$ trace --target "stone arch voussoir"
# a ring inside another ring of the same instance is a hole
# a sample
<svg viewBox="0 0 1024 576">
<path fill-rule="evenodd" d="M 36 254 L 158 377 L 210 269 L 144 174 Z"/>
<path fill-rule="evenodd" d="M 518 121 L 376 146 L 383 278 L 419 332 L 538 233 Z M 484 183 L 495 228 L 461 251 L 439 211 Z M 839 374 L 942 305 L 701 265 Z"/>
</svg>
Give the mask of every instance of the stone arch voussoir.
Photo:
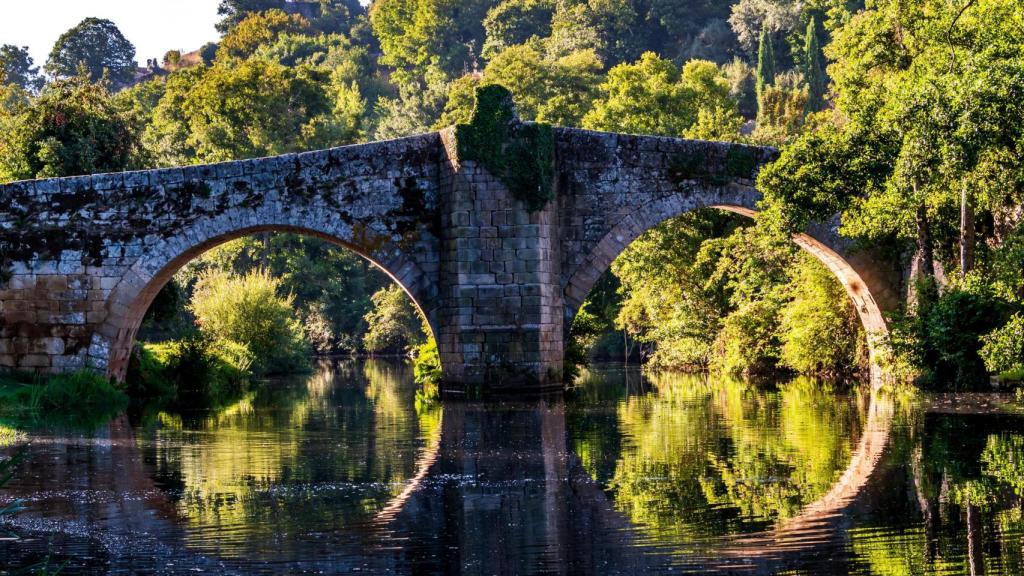
<svg viewBox="0 0 1024 576">
<path fill-rule="evenodd" d="M 567 336 L 573 320 L 596 282 L 626 247 L 645 232 L 670 219 L 699 208 L 714 208 L 756 218 L 759 194 L 753 187 L 734 185 L 694 194 L 667 196 L 635 208 L 621 217 L 601 239 L 594 244 L 574 269 L 563 277 L 565 309 L 565 325 L 564 332 Z M 837 278 L 848 293 L 869 336 L 868 340 L 871 356 L 875 358 L 877 337 L 888 333 L 884 313 L 893 310 L 898 304 L 898 296 L 887 281 L 886 275 L 868 254 L 852 249 L 851 244 L 836 233 L 837 226 L 834 222 L 828 225 L 813 225 L 804 233 L 794 235 L 793 239 L 796 244 L 822 262 Z"/>
<path fill-rule="evenodd" d="M 106 320 L 95 333 L 90 348 L 90 364 L 97 369 L 104 369 L 109 376 L 120 380 L 125 377 L 129 358 L 137 331 L 146 312 L 159 291 L 181 267 L 211 248 L 228 241 L 256 233 L 269 231 L 292 232 L 319 238 L 351 250 L 373 263 L 403 288 L 427 319 L 433 330 L 437 330 L 436 307 L 438 287 L 401 246 L 391 241 L 367 243 L 367 229 L 362 226 L 349 224 L 326 213 L 282 210 L 274 211 L 262 209 L 245 211 L 235 209 L 214 217 L 199 220 L 177 234 L 166 238 L 148 239 L 144 252 L 124 273 L 108 298 Z"/>
</svg>

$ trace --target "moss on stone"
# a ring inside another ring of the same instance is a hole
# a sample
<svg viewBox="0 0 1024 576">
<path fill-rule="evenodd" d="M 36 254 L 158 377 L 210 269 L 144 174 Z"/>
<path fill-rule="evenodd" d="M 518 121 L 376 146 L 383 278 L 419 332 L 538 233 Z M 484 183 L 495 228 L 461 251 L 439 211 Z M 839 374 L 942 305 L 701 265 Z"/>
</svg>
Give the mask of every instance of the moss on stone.
<svg viewBox="0 0 1024 576">
<path fill-rule="evenodd" d="M 746 146 L 741 146 L 735 145 L 730 147 L 726 155 L 724 165 L 725 175 L 730 178 L 734 178 L 753 179 L 755 171 L 759 164 L 759 158 L 756 150 Z"/>
<path fill-rule="evenodd" d="M 701 156 L 694 154 L 678 154 L 673 158 L 668 167 L 668 179 L 677 186 L 681 185 L 683 182 L 697 180 L 707 180 L 709 173 L 705 159 Z"/>
<path fill-rule="evenodd" d="M 671 162 L 668 169 L 668 179 L 677 186 L 686 181 L 699 181 L 706 185 L 715 186 L 723 186 L 736 179 L 752 179 L 755 171 L 759 164 L 759 158 L 756 150 L 749 147 L 737 145 L 730 145 L 724 155 L 716 154 L 718 162 L 706 152 L 692 152 L 678 154 Z"/>
<path fill-rule="evenodd" d="M 518 122 L 511 93 L 501 85 L 488 85 L 476 89 L 476 104 L 471 122 L 455 127 L 456 151 L 458 159 L 478 162 L 502 182 L 513 196 L 524 203 L 529 211 L 542 210 L 554 197 L 554 140 L 551 128 L 548 124 Z"/>
</svg>

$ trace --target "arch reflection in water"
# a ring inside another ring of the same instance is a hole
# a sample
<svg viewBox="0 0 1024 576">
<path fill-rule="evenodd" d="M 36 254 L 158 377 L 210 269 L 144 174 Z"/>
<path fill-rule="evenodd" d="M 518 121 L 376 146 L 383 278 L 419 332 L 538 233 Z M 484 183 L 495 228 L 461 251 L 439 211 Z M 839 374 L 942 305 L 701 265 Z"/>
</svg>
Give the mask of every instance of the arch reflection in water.
<svg viewBox="0 0 1024 576">
<path fill-rule="evenodd" d="M 427 574 L 620 574 L 690 572 L 922 573 L 1019 572 L 1021 535 L 1020 465 L 1024 458 L 1024 424 L 1018 419 L 924 413 L 916 408 L 893 412 L 893 404 L 872 393 L 803 380 L 757 385 L 742 381 L 678 375 L 643 378 L 633 370 L 596 371 L 566 399 L 496 404 L 416 404 L 414 383 L 403 364 L 345 362 L 292 382 L 278 382 L 218 413 L 167 415 L 135 429 L 122 417 L 94 439 L 37 436 L 29 466 L 4 497 L 25 497 L 30 506 L 13 527 L 31 541 L 0 543 L 0 558 L 22 566 L 43 556 L 52 537 L 55 561 L 70 560 L 69 572 L 106 573 L 210 571 L 236 573 L 337 573 L 357 568 L 370 573 Z"/>
</svg>

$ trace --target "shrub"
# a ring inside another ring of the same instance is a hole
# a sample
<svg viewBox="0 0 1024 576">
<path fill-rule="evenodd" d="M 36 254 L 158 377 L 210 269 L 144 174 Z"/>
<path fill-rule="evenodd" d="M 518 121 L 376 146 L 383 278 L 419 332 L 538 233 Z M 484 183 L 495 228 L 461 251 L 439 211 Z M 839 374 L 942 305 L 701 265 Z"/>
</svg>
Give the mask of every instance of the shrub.
<svg viewBox="0 0 1024 576">
<path fill-rule="evenodd" d="M 165 53 L 163 58 L 163 62 L 165 66 L 176 66 L 180 63 L 182 56 L 181 52 L 178 50 L 170 50 Z"/>
<path fill-rule="evenodd" d="M 716 364 L 723 371 L 736 374 L 755 374 L 769 372 L 777 368 L 781 352 L 777 332 L 779 304 L 771 299 L 764 299 L 746 302 L 726 317 L 716 342 L 717 355 Z"/>
<path fill-rule="evenodd" d="M 205 65 L 210 66 L 213 64 L 219 45 L 213 42 L 208 42 L 199 49 L 199 55 Z"/>
<path fill-rule="evenodd" d="M 920 342 L 921 322 L 916 316 L 901 316 L 889 319 L 889 334 L 876 336 L 875 348 L 877 352 L 876 360 L 886 378 L 893 382 L 906 383 L 914 380 L 922 374 L 924 361 L 922 347 Z"/>
<path fill-rule="evenodd" d="M 563 377 L 567 383 L 571 383 L 580 375 L 581 371 L 589 365 L 590 361 L 588 354 L 606 328 L 605 323 L 589 310 L 590 301 L 583 304 L 573 321 L 570 331 L 570 336 L 567 342 L 564 356 Z"/>
<path fill-rule="evenodd" d="M 982 346 L 979 353 L 987 370 L 995 374 L 1016 374 L 1024 372 L 1024 314 L 1018 312 L 1003 326 L 982 337 Z"/>
<path fill-rule="evenodd" d="M 308 367 L 308 347 L 303 330 L 293 306 L 293 296 L 279 297 L 281 282 L 264 271 L 253 271 L 240 277 L 217 271 L 210 271 L 201 276 L 197 283 L 189 306 L 201 331 L 223 350 L 237 350 L 241 344 L 251 355 L 253 370 L 258 373 L 282 373 Z"/>
<path fill-rule="evenodd" d="M 133 350 L 129 362 L 126 379 L 127 391 L 132 400 L 141 400 L 161 402 L 173 400 L 176 394 L 175 385 L 164 372 L 165 366 L 157 357 L 153 350 L 154 345 L 145 345 L 137 344 Z"/>
<path fill-rule="evenodd" d="M 430 337 L 427 342 L 418 347 L 415 354 L 414 363 L 414 374 L 415 382 L 425 387 L 436 387 L 440 383 L 442 376 L 442 367 L 436 340 Z"/>
<path fill-rule="evenodd" d="M 856 365 L 858 329 L 859 323 L 846 292 L 829 270 L 809 255 L 801 255 L 793 280 L 792 298 L 783 308 L 780 319 L 781 359 L 784 364 L 803 374 L 838 374 Z"/>
<path fill-rule="evenodd" d="M 329 354 L 338 348 L 333 326 L 326 313 L 326 306 L 322 303 L 318 302 L 310 305 L 303 323 L 303 327 L 306 338 L 316 353 L 323 355 Z"/>
<path fill-rule="evenodd" d="M 967 283 L 949 288 L 936 302 L 922 310 L 923 329 L 922 338 L 925 365 L 933 369 L 933 386 L 944 387 L 951 385 L 956 388 L 981 386 L 987 384 L 988 375 L 979 353 L 982 346 L 982 335 L 988 334 L 1000 325 L 1005 315 L 1005 302 L 996 297 L 988 287 Z"/>
<path fill-rule="evenodd" d="M 399 286 L 393 284 L 378 291 L 371 298 L 374 307 L 364 316 L 369 328 L 363 338 L 364 347 L 370 354 L 403 352 L 407 346 L 423 341 L 422 319 L 410 299 Z"/>
<path fill-rule="evenodd" d="M 198 335 L 178 341 L 161 344 L 148 344 L 143 347 L 142 357 L 147 359 L 140 363 L 148 368 L 137 373 L 141 378 L 149 378 L 148 382 L 130 382 L 131 388 L 144 390 L 174 390 L 173 401 L 180 405 L 211 407 L 225 403 L 228 399 L 236 397 L 246 390 L 251 374 L 252 355 L 243 345 L 228 341 L 218 341 Z"/>
</svg>

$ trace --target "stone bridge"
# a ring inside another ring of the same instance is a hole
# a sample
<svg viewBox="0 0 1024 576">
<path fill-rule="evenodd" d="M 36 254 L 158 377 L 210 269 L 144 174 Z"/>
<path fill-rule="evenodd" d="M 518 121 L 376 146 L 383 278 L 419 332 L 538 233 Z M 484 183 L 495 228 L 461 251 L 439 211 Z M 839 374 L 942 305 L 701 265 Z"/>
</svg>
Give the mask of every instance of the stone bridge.
<svg viewBox="0 0 1024 576">
<path fill-rule="evenodd" d="M 776 150 L 732 144 L 550 128 L 550 156 L 538 155 L 553 194 L 542 206 L 532 205 L 509 191 L 510 173 L 493 175 L 486 158 L 469 159 L 458 127 L 436 133 L 334 149 L 217 164 L 11 183 L 0 187 L 0 368 L 56 372 L 89 368 L 123 379 L 137 330 L 157 291 L 188 261 L 222 242 L 261 231 L 290 231 L 319 237 L 350 249 L 373 262 L 401 285 L 425 315 L 438 341 L 446 383 L 535 388 L 561 383 L 564 346 L 573 318 L 595 282 L 629 243 L 661 222 L 691 210 L 710 207 L 754 216 L 760 195 L 753 185 L 759 166 L 776 158 Z M 834 226 L 820 225 L 794 240 L 824 262 L 844 284 L 869 332 L 885 331 L 882 313 L 898 305 L 898 275 L 837 237 Z"/>
</svg>

